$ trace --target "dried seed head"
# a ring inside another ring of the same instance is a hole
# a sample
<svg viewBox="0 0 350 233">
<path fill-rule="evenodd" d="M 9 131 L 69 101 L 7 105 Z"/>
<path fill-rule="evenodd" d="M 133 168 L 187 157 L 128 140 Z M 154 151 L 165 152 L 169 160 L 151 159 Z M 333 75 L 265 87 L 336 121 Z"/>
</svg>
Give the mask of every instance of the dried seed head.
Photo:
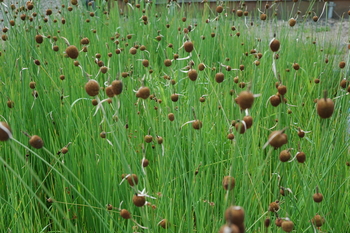
<svg viewBox="0 0 350 233">
<path fill-rule="evenodd" d="M 202 128 L 202 122 L 198 120 L 196 120 L 192 122 L 192 127 L 197 130 L 200 130 L 198 129 Z"/>
<path fill-rule="evenodd" d="M 276 52 L 278 51 L 280 47 L 280 43 L 279 40 L 278 40 L 274 38 L 275 39 L 272 39 L 269 45 L 271 50 L 273 51 L 271 52 Z"/>
<path fill-rule="evenodd" d="M 147 167 L 149 164 L 149 160 L 144 158 L 143 160 L 142 158 L 141 164 L 142 162 L 142 167 Z"/>
<path fill-rule="evenodd" d="M 159 136 L 157 136 L 157 142 L 158 144 L 162 144 L 163 142 L 163 138 Z"/>
<path fill-rule="evenodd" d="M 146 202 L 145 196 L 141 196 L 135 195 L 133 197 L 133 202 L 135 206 L 140 207 L 144 206 Z"/>
<path fill-rule="evenodd" d="M 114 94 L 117 95 L 121 94 L 123 87 L 122 81 L 120 80 L 114 80 L 111 85 L 112 85 L 112 89 Z"/>
<path fill-rule="evenodd" d="M 66 154 L 68 152 L 68 148 L 67 147 L 63 147 L 61 150 L 62 155 L 63 154 Z"/>
<path fill-rule="evenodd" d="M 190 71 L 189 69 L 188 76 L 190 79 L 190 80 L 195 81 L 197 79 L 198 75 L 197 71 L 195 69 L 191 69 Z"/>
<path fill-rule="evenodd" d="M 108 67 L 104 66 L 103 66 L 100 68 L 100 72 L 104 74 L 107 73 L 108 69 Z"/>
<path fill-rule="evenodd" d="M 279 130 L 271 132 L 268 138 L 269 138 L 269 144 L 274 147 L 277 148 L 281 147 L 282 146 L 288 142 L 288 139 L 286 134 Z"/>
<path fill-rule="evenodd" d="M 43 36 L 41 35 L 37 35 L 36 34 L 35 39 L 38 44 L 41 44 L 43 41 Z"/>
<path fill-rule="evenodd" d="M 340 83 L 340 87 L 345 88 L 346 88 L 347 82 L 347 80 L 346 79 L 342 79 Z"/>
<path fill-rule="evenodd" d="M 90 41 L 89 40 L 86 36 L 84 39 L 83 37 L 80 41 L 80 44 L 84 45 L 88 45 Z"/>
<path fill-rule="evenodd" d="M 215 79 L 217 83 L 220 83 L 224 81 L 224 74 L 221 72 L 220 72 L 215 75 Z"/>
<path fill-rule="evenodd" d="M 245 121 L 246 127 L 247 129 L 251 128 L 251 127 L 253 123 L 253 118 L 250 116 L 244 116 L 243 119 L 244 123 Z"/>
<path fill-rule="evenodd" d="M 115 93 L 113 91 L 113 87 L 110 85 L 106 87 L 105 90 L 107 96 L 111 98 L 114 97 Z"/>
<path fill-rule="evenodd" d="M 147 59 L 143 59 L 145 60 L 142 60 L 142 64 L 144 67 L 148 67 L 149 65 L 149 61 Z"/>
<path fill-rule="evenodd" d="M 276 202 L 271 202 L 269 205 L 269 206 L 268 210 L 272 212 L 277 212 L 279 209 L 279 201 L 274 201 Z"/>
<path fill-rule="evenodd" d="M 221 226 L 219 230 L 219 233 L 240 233 L 240 229 L 238 228 L 239 227 L 233 224 L 226 224 L 222 226 Z"/>
<path fill-rule="evenodd" d="M 287 150 L 282 150 L 280 153 L 279 158 L 281 162 L 286 162 L 291 158 L 291 154 L 289 149 Z"/>
<path fill-rule="evenodd" d="M 223 11 L 223 7 L 220 5 L 216 7 L 216 12 L 218 13 L 222 13 Z"/>
<path fill-rule="evenodd" d="M 264 225 L 266 228 L 270 226 L 271 221 L 270 218 L 266 218 L 264 221 Z"/>
<path fill-rule="evenodd" d="M 291 20 L 290 18 L 288 22 L 290 27 L 294 27 L 296 23 L 296 20 L 293 18 L 291 18 Z"/>
<path fill-rule="evenodd" d="M 334 101 L 329 98 L 327 98 L 327 93 L 325 90 L 324 94 L 324 98 L 319 99 L 317 102 L 317 111 L 318 115 L 322 118 L 327 118 L 331 117 L 334 111 Z"/>
<path fill-rule="evenodd" d="M 222 181 L 223 188 L 226 190 L 230 190 L 229 191 L 233 189 L 235 186 L 235 178 L 230 176 L 225 176 Z"/>
<path fill-rule="evenodd" d="M 71 45 L 67 47 L 65 51 L 69 58 L 70 57 L 71 59 L 75 59 L 79 56 L 79 52 L 76 46 L 72 45 Z"/>
<path fill-rule="evenodd" d="M 245 215 L 244 210 L 242 207 L 238 206 L 230 206 L 230 207 L 226 209 L 225 214 L 225 218 L 228 223 L 237 225 L 238 226 L 243 224 L 244 223 L 244 219 Z"/>
<path fill-rule="evenodd" d="M 323 217 L 318 214 L 313 217 L 312 222 L 316 227 L 321 227 L 324 223 L 325 221 Z"/>
<path fill-rule="evenodd" d="M 269 99 L 272 106 L 276 107 L 281 103 L 281 99 L 279 95 L 272 95 L 274 96 L 270 97 L 270 99 Z"/>
<path fill-rule="evenodd" d="M 315 202 L 317 203 L 322 202 L 323 198 L 323 195 L 322 194 L 317 192 L 317 194 L 316 192 L 313 196 L 314 203 Z"/>
<path fill-rule="evenodd" d="M 171 66 L 172 62 L 170 59 L 165 59 L 164 61 L 164 65 L 167 67 Z"/>
<path fill-rule="evenodd" d="M 242 91 L 239 95 L 237 101 L 241 108 L 241 109 L 245 110 L 246 109 L 251 108 L 254 101 L 254 95 L 250 92 L 246 91 Z"/>
<path fill-rule="evenodd" d="M 161 220 L 159 224 L 162 228 L 167 229 L 170 225 L 167 219 L 162 219 L 164 220 Z"/>
<path fill-rule="evenodd" d="M 239 17 L 243 16 L 243 11 L 241 10 L 237 10 L 236 13 L 238 17 Z"/>
<path fill-rule="evenodd" d="M 151 135 L 148 135 L 144 136 L 144 140 L 147 144 L 148 143 L 152 142 L 153 138 Z"/>
<path fill-rule="evenodd" d="M 227 137 L 229 140 L 233 140 L 234 138 L 234 134 L 233 133 L 229 133 L 227 136 Z"/>
<path fill-rule="evenodd" d="M 131 215 L 129 211 L 125 209 L 122 209 L 120 212 L 120 216 L 125 219 L 130 219 L 131 217 Z"/>
<path fill-rule="evenodd" d="M 93 97 L 94 96 L 98 95 L 100 88 L 100 87 L 97 81 L 92 79 L 90 79 L 85 85 L 85 89 L 88 95 Z"/>
<path fill-rule="evenodd" d="M 347 64 L 343 61 L 342 60 L 339 64 L 339 68 L 343 69 L 345 66 Z"/>
<path fill-rule="evenodd" d="M 281 227 L 283 220 L 282 218 L 276 218 L 275 223 L 275 224 L 277 227 Z"/>
<path fill-rule="evenodd" d="M 130 174 L 132 175 L 128 176 L 127 180 L 130 186 L 134 186 L 138 184 L 138 178 L 136 174 Z"/>
<path fill-rule="evenodd" d="M 29 144 L 33 147 L 37 149 L 39 149 L 43 147 L 44 143 L 42 139 L 37 135 L 34 135 L 30 137 Z"/>
<path fill-rule="evenodd" d="M 147 99 L 150 95 L 150 89 L 147 87 L 142 87 L 137 91 L 136 96 L 136 97 L 144 99 Z"/>
<path fill-rule="evenodd" d="M 8 100 L 7 103 L 8 108 L 13 108 L 14 106 L 14 101 L 10 100 Z"/>
<path fill-rule="evenodd" d="M 179 97 L 179 95 L 177 94 L 173 94 L 171 95 L 171 99 L 173 102 L 177 102 Z"/>
<path fill-rule="evenodd" d="M 293 222 L 289 220 L 286 220 L 282 222 L 281 226 L 282 230 L 286 232 L 290 232 L 292 231 L 294 227 L 294 223 Z"/>
<path fill-rule="evenodd" d="M 306 159 L 306 156 L 304 152 L 298 152 L 298 154 L 296 156 L 297 161 L 300 163 L 304 163 Z"/>
<path fill-rule="evenodd" d="M 0 128 L 0 141 L 7 141 L 10 137 L 12 133 L 10 126 L 5 122 L 0 122 L 1 127 Z"/>
<path fill-rule="evenodd" d="M 278 89 L 278 93 L 283 96 L 284 95 L 285 95 L 287 91 L 287 87 L 284 85 L 279 85 L 277 89 Z"/>
<path fill-rule="evenodd" d="M 133 48 L 130 48 L 129 52 L 131 55 L 135 55 L 137 53 L 137 49 L 135 47 L 131 47 Z"/>
<path fill-rule="evenodd" d="M 173 113 L 169 113 L 168 115 L 168 119 L 171 121 L 174 121 L 174 114 Z"/>
<path fill-rule="evenodd" d="M 185 51 L 189 53 L 193 51 L 193 47 L 194 47 L 192 42 L 188 41 L 185 42 L 183 48 L 184 46 Z"/>
<path fill-rule="evenodd" d="M 245 124 L 242 122 L 240 121 L 236 123 L 235 124 L 236 131 L 240 133 L 240 134 L 244 134 L 247 128 Z"/>
<path fill-rule="evenodd" d="M 260 19 L 264 21 L 266 20 L 267 16 L 267 15 L 263 13 L 263 14 L 260 15 Z"/>
<path fill-rule="evenodd" d="M 300 65 L 298 63 L 294 63 L 293 66 L 294 71 L 295 70 L 299 70 L 300 69 Z"/>
</svg>

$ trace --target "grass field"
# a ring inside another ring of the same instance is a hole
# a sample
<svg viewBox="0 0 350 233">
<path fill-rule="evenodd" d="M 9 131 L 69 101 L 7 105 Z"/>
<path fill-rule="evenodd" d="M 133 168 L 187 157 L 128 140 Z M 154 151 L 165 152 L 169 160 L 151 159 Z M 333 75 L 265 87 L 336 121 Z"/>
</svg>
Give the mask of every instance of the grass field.
<svg viewBox="0 0 350 233">
<path fill-rule="evenodd" d="M 41 11 L 37 7 L 40 1 L 29 3 L 22 1 L 12 6 L 0 0 L 0 9 L 4 17 L 2 30 L 0 78 L 1 104 L 0 147 L 1 175 L 0 192 L 0 232 L 218 232 L 221 226 L 228 224 L 220 232 L 350 232 L 350 166 L 348 123 L 350 103 L 349 98 L 349 46 L 342 44 L 341 29 L 330 37 L 328 27 L 314 16 L 312 9 L 315 1 L 310 1 L 309 11 L 285 16 L 285 21 L 278 20 L 275 9 L 283 5 L 284 1 L 246 11 L 243 1 L 236 4 L 234 10 L 221 3 L 223 10 L 210 8 L 208 3 L 178 5 L 175 1 L 163 6 L 141 1 L 136 4 L 124 2 L 107 12 L 108 1 L 100 3 L 95 10 L 73 0 L 64 2 L 61 8 Z M 225 221 L 225 211 L 231 206 L 239 206 L 244 209 L 244 224 L 239 216 L 242 212 L 240 208 L 230 208 Z M 292 28 L 290 18 L 296 19 L 296 25 Z M 299 9 L 297 1 L 292 7 Z"/>
</svg>

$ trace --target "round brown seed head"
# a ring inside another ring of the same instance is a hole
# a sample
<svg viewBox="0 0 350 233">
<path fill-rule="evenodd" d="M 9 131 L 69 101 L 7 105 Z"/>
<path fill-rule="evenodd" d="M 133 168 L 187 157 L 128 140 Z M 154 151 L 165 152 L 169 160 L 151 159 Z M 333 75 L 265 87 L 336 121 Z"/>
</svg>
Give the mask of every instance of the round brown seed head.
<svg viewBox="0 0 350 233">
<path fill-rule="evenodd" d="M 226 224 L 222 226 L 221 226 L 219 230 L 219 233 L 240 233 L 240 229 L 238 228 L 239 227 L 233 224 Z"/>
<path fill-rule="evenodd" d="M 164 65 L 167 67 L 171 66 L 172 62 L 170 59 L 165 59 L 164 61 Z"/>
<path fill-rule="evenodd" d="M 244 123 L 240 121 L 240 122 L 235 123 L 235 127 L 236 131 L 240 133 L 240 134 L 244 134 L 247 128 L 245 124 Z"/>
<path fill-rule="evenodd" d="M 163 138 L 159 136 L 157 136 L 157 142 L 158 144 L 162 144 L 163 142 Z"/>
<path fill-rule="evenodd" d="M 70 1 L 72 5 L 77 5 L 78 4 L 78 0 L 72 0 Z"/>
<path fill-rule="evenodd" d="M 292 231 L 294 227 L 294 223 L 293 222 L 289 220 L 286 220 L 282 222 L 281 226 L 282 230 L 286 232 L 290 232 Z"/>
<path fill-rule="evenodd" d="M 80 41 L 80 44 L 85 45 L 89 44 L 90 41 L 89 40 L 86 36 L 84 39 L 83 37 Z"/>
<path fill-rule="evenodd" d="M 297 161 L 300 163 L 304 163 L 306 159 L 306 156 L 304 152 L 298 152 L 298 154 L 296 156 Z"/>
<path fill-rule="evenodd" d="M 62 155 L 63 154 L 66 154 L 68 152 L 68 148 L 67 147 L 63 147 L 61 150 Z"/>
<path fill-rule="evenodd" d="M 274 201 L 276 202 L 271 202 L 269 205 L 269 206 L 268 210 L 272 212 L 277 212 L 279 209 L 279 201 Z"/>
<path fill-rule="evenodd" d="M 67 47 L 65 51 L 69 58 L 70 57 L 71 59 L 75 59 L 79 56 L 79 52 L 76 46 L 72 45 L 71 45 Z"/>
<path fill-rule="evenodd" d="M 276 52 L 278 51 L 280 47 L 280 43 L 279 40 L 278 40 L 274 38 L 270 43 L 269 46 L 272 51 L 272 52 Z"/>
<path fill-rule="evenodd" d="M 270 226 L 271 220 L 270 218 L 266 218 L 264 221 L 264 225 L 266 228 Z"/>
<path fill-rule="evenodd" d="M 218 13 L 222 13 L 224 8 L 220 5 L 216 7 L 216 12 Z"/>
<path fill-rule="evenodd" d="M 133 202 L 135 206 L 140 207 L 144 206 L 146 202 L 145 196 L 134 195 L 133 198 Z"/>
<path fill-rule="evenodd" d="M 107 86 L 105 89 L 106 95 L 111 98 L 114 97 L 115 94 L 113 90 L 113 88 L 110 84 L 110 86 Z"/>
<path fill-rule="evenodd" d="M 97 81 L 92 79 L 90 79 L 85 85 L 85 89 L 87 94 L 92 97 L 98 95 L 100 88 L 100 87 Z"/>
<path fill-rule="evenodd" d="M 114 94 L 117 95 L 121 94 L 123 87 L 122 81 L 120 80 L 114 80 L 111 85 L 112 85 L 112 89 Z"/>
<path fill-rule="evenodd" d="M 149 65 L 149 61 L 147 59 L 143 59 L 145 60 L 142 60 L 142 64 L 144 67 L 148 67 Z"/>
<path fill-rule="evenodd" d="M 130 186 L 133 186 L 138 184 L 138 178 L 136 174 L 132 174 L 128 176 L 127 180 Z"/>
<path fill-rule="evenodd" d="M 241 10 L 237 10 L 236 13 L 238 17 L 239 17 L 243 16 L 243 11 Z"/>
<path fill-rule="evenodd" d="M 317 101 L 317 111 L 318 115 L 322 118 L 327 118 L 331 117 L 334 111 L 334 101 L 329 98 L 322 98 Z"/>
<path fill-rule="evenodd" d="M 98 105 L 98 101 L 95 99 L 94 98 L 91 102 L 93 106 L 97 106 Z"/>
<path fill-rule="evenodd" d="M 144 137 L 144 141 L 147 143 L 148 143 L 152 142 L 153 138 L 151 135 L 147 135 Z"/>
<path fill-rule="evenodd" d="M 315 193 L 313 196 L 314 203 L 315 202 L 317 203 L 322 202 L 323 198 L 323 195 L 320 193 Z"/>
<path fill-rule="evenodd" d="M 125 219 L 130 219 L 131 217 L 131 215 L 129 211 L 125 209 L 122 209 L 120 212 L 120 216 Z"/>
<path fill-rule="evenodd" d="M 188 77 L 189 77 L 191 81 L 195 81 L 197 79 L 198 75 L 197 71 L 194 69 L 192 69 L 188 71 Z"/>
<path fill-rule="evenodd" d="M 129 52 L 131 55 L 135 55 L 137 53 L 137 49 L 135 47 L 131 47 L 133 48 L 130 48 Z"/>
<path fill-rule="evenodd" d="M 298 63 L 294 63 L 293 66 L 294 71 L 295 70 L 299 70 L 300 69 L 300 65 Z"/>
<path fill-rule="evenodd" d="M 192 127 L 197 130 L 200 130 L 198 129 L 202 128 L 202 122 L 198 120 L 196 120 L 192 122 Z"/>
<path fill-rule="evenodd" d="M 107 73 L 108 69 L 106 66 L 102 66 L 100 69 L 100 72 L 104 74 Z"/>
<path fill-rule="evenodd" d="M 189 53 L 193 51 L 193 47 L 194 47 L 192 42 L 188 41 L 185 42 L 183 48 L 184 46 L 185 51 Z"/>
<path fill-rule="evenodd" d="M 224 78 L 224 74 L 221 72 L 220 72 L 216 74 L 215 77 L 216 82 L 219 83 L 223 82 Z"/>
<path fill-rule="evenodd" d="M 162 219 L 164 220 L 161 220 L 159 224 L 162 228 L 167 229 L 170 225 L 167 219 Z"/>
<path fill-rule="evenodd" d="M 287 135 L 278 130 L 276 131 L 271 132 L 268 138 L 269 140 L 269 144 L 274 147 L 277 148 L 281 147 L 282 146 L 288 142 Z"/>
<path fill-rule="evenodd" d="M 225 176 L 222 181 L 222 185 L 225 190 L 232 190 L 235 186 L 235 178 L 230 176 Z"/>
<path fill-rule="evenodd" d="M 290 27 L 294 27 L 296 23 L 296 20 L 293 18 L 291 18 L 291 20 L 290 18 L 288 22 Z"/>
<path fill-rule="evenodd" d="M 230 206 L 230 207 L 226 209 L 225 214 L 225 218 L 228 223 L 234 224 L 238 226 L 243 224 L 244 223 L 244 219 L 245 215 L 244 210 L 242 207 L 238 206 Z"/>
<path fill-rule="evenodd" d="M 318 214 L 313 217 L 312 222 L 316 227 L 321 227 L 324 223 L 325 221 L 323 217 Z"/>
<path fill-rule="evenodd" d="M 179 97 L 179 95 L 177 94 L 173 94 L 171 95 L 171 99 L 173 102 L 177 102 Z"/>
<path fill-rule="evenodd" d="M 43 147 L 44 143 L 42 139 L 37 135 L 33 135 L 33 137 L 32 135 L 29 141 L 29 144 L 33 147 L 37 149 L 39 149 Z"/>
<path fill-rule="evenodd" d="M 173 113 L 169 113 L 168 115 L 168 119 L 171 121 L 174 121 L 174 114 Z"/>
<path fill-rule="evenodd" d="M 291 154 L 289 150 L 282 150 L 280 153 L 279 158 L 281 162 L 286 162 L 291 158 Z"/>
<path fill-rule="evenodd" d="M 13 108 L 14 106 L 14 101 L 10 100 L 8 100 L 7 103 L 8 108 Z"/>
<path fill-rule="evenodd" d="M 5 122 L 0 122 L 0 141 L 5 141 L 9 139 L 12 134 L 12 132 L 10 126 Z"/>
<path fill-rule="evenodd" d="M 150 89 L 147 87 L 142 87 L 137 91 L 136 96 L 136 97 L 144 99 L 147 99 L 150 95 Z"/>
<path fill-rule="evenodd" d="M 342 60 L 339 64 L 339 68 L 343 69 L 345 66 L 347 64 L 343 61 Z"/>
<path fill-rule="evenodd" d="M 227 137 L 229 140 L 233 140 L 234 138 L 234 134 L 233 133 L 229 133 L 227 136 Z"/>
<path fill-rule="evenodd" d="M 142 166 L 143 167 L 147 167 L 149 164 L 149 160 L 144 158 L 144 160 L 143 158 L 141 162 Z"/>
<path fill-rule="evenodd" d="M 340 83 L 340 87 L 345 88 L 346 88 L 347 82 L 347 80 L 346 79 L 342 79 Z"/>
<path fill-rule="evenodd" d="M 252 93 L 247 91 L 242 91 L 239 95 L 237 100 L 239 105 L 240 105 L 241 109 L 243 109 L 244 110 L 252 107 L 254 101 L 254 97 Z"/>
<path fill-rule="evenodd" d="M 276 107 L 281 103 L 281 99 L 280 96 L 276 95 L 273 96 L 269 98 L 271 99 L 269 99 L 272 106 Z"/>
<path fill-rule="evenodd" d="M 267 16 L 267 15 L 263 13 L 263 14 L 260 15 L 260 19 L 264 21 L 266 20 Z"/>
<path fill-rule="evenodd" d="M 43 41 L 43 36 L 41 35 L 37 35 L 36 34 L 35 39 L 38 44 L 41 44 Z"/>
<path fill-rule="evenodd" d="M 253 118 L 250 116 L 244 116 L 243 119 L 244 123 L 245 121 L 246 127 L 247 129 L 251 128 L 251 127 L 253 123 Z"/>
<path fill-rule="evenodd" d="M 277 89 L 278 89 L 278 93 L 283 96 L 284 95 L 285 95 L 287 91 L 287 87 L 284 85 L 279 85 Z"/>
</svg>

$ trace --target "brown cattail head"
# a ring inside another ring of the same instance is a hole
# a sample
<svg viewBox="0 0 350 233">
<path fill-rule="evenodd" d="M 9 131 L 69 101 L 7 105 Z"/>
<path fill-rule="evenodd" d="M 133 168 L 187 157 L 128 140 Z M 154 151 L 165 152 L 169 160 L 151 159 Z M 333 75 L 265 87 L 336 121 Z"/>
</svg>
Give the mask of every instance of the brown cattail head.
<svg viewBox="0 0 350 233">
<path fill-rule="evenodd" d="M 93 97 L 94 96 L 98 95 L 100 88 L 100 87 L 97 81 L 92 79 L 90 79 L 85 85 L 85 89 L 88 95 Z"/>
<path fill-rule="evenodd" d="M 9 139 L 11 137 L 12 133 L 10 126 L 5 122 L 0 122 L 1 127 L 0 128 L 0 141 L 5 141 Z"/>
<path fill-rule="evenodd" d="M 75 59 L 79 56 L 79 52 L 76 46 L 72 45 L 71 45 L 67 47 L 65 51 L 69 58 L 70 57 L 71 59 Z"/>
</svg>

